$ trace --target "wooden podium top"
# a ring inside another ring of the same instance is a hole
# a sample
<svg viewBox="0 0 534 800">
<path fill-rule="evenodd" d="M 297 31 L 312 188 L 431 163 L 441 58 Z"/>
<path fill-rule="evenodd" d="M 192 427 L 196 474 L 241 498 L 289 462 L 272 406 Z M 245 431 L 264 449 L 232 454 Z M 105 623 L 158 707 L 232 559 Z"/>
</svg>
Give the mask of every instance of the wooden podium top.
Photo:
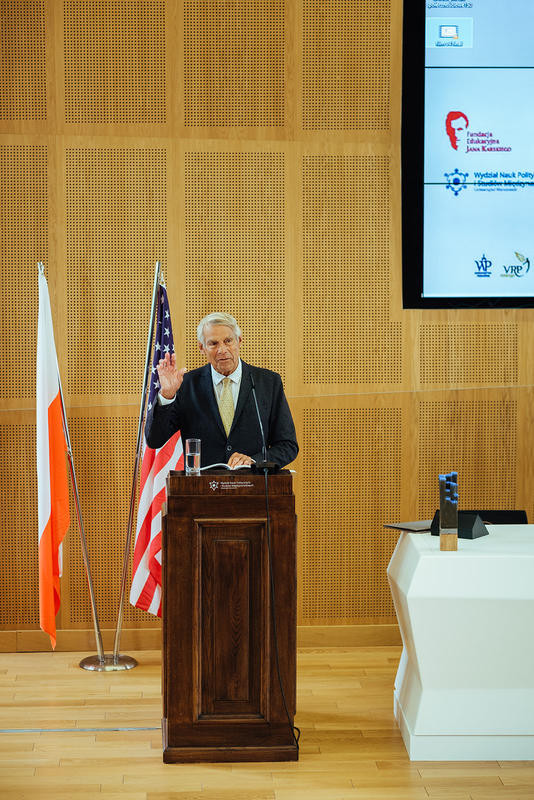
<svg viewBox="0 0 534 800">
<path fill-rule="evenodd" d="M 222 468 L 215 468 L 202 472 L 199 477 L 186 475 L 184 471 L 170 471 L 167 481 L 168 495 L 188 496 L 195 495 L 265 495 L 265 475 L 253 473 L 248 469 L 230 470 Z M 278 472 L 268 476 L 269 495 L 292 495 L 292 474 L 288 469 L 283 469 Z"/>
</svg>

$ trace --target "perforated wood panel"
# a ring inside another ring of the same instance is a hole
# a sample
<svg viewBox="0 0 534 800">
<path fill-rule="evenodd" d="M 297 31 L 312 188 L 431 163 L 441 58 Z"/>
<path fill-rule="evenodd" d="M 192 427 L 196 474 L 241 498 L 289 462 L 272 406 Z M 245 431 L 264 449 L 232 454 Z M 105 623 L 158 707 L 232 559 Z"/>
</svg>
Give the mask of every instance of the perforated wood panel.
<svg viewBox="0 0 534 800">
<path fill-rule="evenodd" d="M 64 3 L 64 40 L 65 122 L 72 123 L 162 123 L 166 120 L 165 26 L 165 2 L 156 0 L 76 0 Z"/>
<path fill-rule="evenodd" d="M 516 450 L 517 410 L 516 401 L 498 400 L 464 400 L 424 401 L 419 404 L 419 449 L 418 512 L 421 518 L 430 518 L 439 504 L 438 474 L 455 470 L 459 473 L 460 509 L 492 509 L 505 508 L 512 509 L 516 507 L 516 471 L 517 455 Z"/>
<path fill-rule="evenodd" d="M 123 556 L 126 538 L 137 429 L 136 417 L 115 417 L 95 416 L 86 418 L 80 417 L 69 421 L 73 451 L 75 455 L 81 505 L 99 617 L 102 627 L 113 627 L 116 621 L 119 598 Z M 91 627 L 92 621 L 89 594 L 83 561 L 78 526 L 73 513 L 68 542 L 69 554 L 69 613 L 71 627 Z M 124 615 L 125 622 L 143 622 L 143 626 L 160 624 L 156 618 L 129 605 L 127 594 Z"/>
<path fill-rule="evenodd" d="M 236 317 L 244 333 L 243 357 L 247 361 L 275 370 L 284 376 L 286 352 L 285 307 L 284 178 L 284 155 L 280 153 L 239 153 L 187 153 L 185 157 L 186 311 L 186 330 L 191 333 L 187 353 L 188 364 L 197 365 L 205 363 L 196 346 L 196 326 L 204 315 L 213 311 L 227 311 Z"/>
<path fill-rule="evenodd" d="M 397 538 L 396 533 L 383 528 L 383 523 L 394 518 L 399 507 L 401 488 L 401 435 L 402 413 L 400 408 L 332 408 L 304 410 L 302 438 L 303 510 L 300 525 L 302 569 L 301 588 L 303 621 L 329 620 L 333 622 L 360 621 L 370 618 L 390 617 L 394 612 L 387 586 L 386 569 Z"/>
<path fill-rule="evenodd" d="M 0 426 L 0 525 L 2 548 L 2 556 L 0 560 L 0 625 L 14 628 L 38 623 L 39 617 L 38 584 L 38 529 L 37 522 L 35 450 L 35 424 L 11 424 L 5 421 Z"/>
<path fill-rule="evenodd" d="M 518 379 L 518 325 L 513 323 L 507 324 L 450 324 L 424 324 L 420 326 L 420 377 L 421 383 L 433 384 L 446 383 L 455 385 L 463 383 L 483 384 L 488 383 L 515 383 Z"/>
<path fill-rule="evenodd" d="M 303 0 L 302 125 L 305 130 L 332 129 L 357 130 L 388 130 L 390 123 L 390 24 L 391 0 Z"/>
<path fill-rule="evenodd" d="M 304 347 L 303 378 L 304 383 L 399 383 L 402 377 L 401 340 L 401 324 L 389 322 L 390 284 L 390 221 L 389 160 L 387 156 L 368 156 L 306 155 L 302 160 L 303 182 L 303 307 L 309 312 L 304 314 L 304 342 L 313 342 L 313 347 Z"/>
<path fill-rule="evenodd" d="M 0 4 L 0 120 L 46 120 L 47 116 L 45 45 L 45 3 L 37 1 L 3 0 Z"/>
<path fill-rule="evenodd" d="M 67 364 L 68 391 L 75 394 L 140 393 L 152 293 L 153 272 L 156 260 L 167 261 L 167 153 L 163 148 L 70 148 L 66 150 L 67 258 L 66 290 L 69 303 L 67 322 L 67 342 L 69 357 Z"/>
<path fill-rule="evenodd" d="M 157 258 L 164 264 L 177 346 L 189 368 L 202 363 L 193 337 L 198 320 L 209 311 L 230 310 L 244 328 L 243 358 L 283 373 L 301 447 L 295 480 L 300 548 L 300 623 L 315 624 L 386 621 L 394 617 L 385 571 L 397 535 L 382 528 L 383 521 L 431 516 L 437 504 L 437 473 L 453 468 L 460 470 L 460 506 L 521 507 L 534 518 L 532 485 L 534 325 L 527 311 L 403 311 L 400 293 L 400 0 L 0 0 L 0 279 L 2 283 L 0 437 L 0 528 L 4 558 L 0 560 L 0 628 L 38 627 L 34 415 L 37 296 L 36 261 L 46 262 L 63 382 L 102 625 L 113 628 L 116 616 L 154 265 Z M 75 519 L 66 539 L 60 626 L 73 629 L 91 628 L 91 615 Z M 156 619 L 127 605 L 125 627 L 159 627 Z"/>
<path fill-rule="evenodd" d="M 37 263 L 41 260 L 48 265 L 48 194 L 47 147 L 39 145 L 0 145 L 0 203 L 1 211 L 0 234 L 0 276 L 4 305 L 0 318 L 0 346 L 2 389 L 2 398 L 33 398 L 35 394 L 35 358 L 29 354 L 35 352 L 37 327 L 38 292 L 37 281 Z M 23 355 L 23 368 L 15 353 Z"/>
<path fill-rule="evenodd" d="M 184 0 L 184 109 L 186 126 L 283 126 L 284 120 L 284 0 L 232 0 Z"/>
</svg>

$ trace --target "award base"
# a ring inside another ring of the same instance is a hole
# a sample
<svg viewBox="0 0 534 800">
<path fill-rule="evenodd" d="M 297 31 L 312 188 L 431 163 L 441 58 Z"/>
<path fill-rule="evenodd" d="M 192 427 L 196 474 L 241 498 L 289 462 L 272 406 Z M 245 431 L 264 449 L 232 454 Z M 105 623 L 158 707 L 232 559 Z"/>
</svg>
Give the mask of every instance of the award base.
<svg viewBox="0 0 534 800">
<path fill-rule="evenodd" d="M 481 518 L 476 512 L 462 511 L 458 511 L 458 538 L 465 539 L 474 539 L 488 535 L 488 531 Z M 431 526 L 431 531 L 432 535 L 439 535 L 440 512 L 437 510 L 434 515 Z"/>
<path fill-rule="evenodd" d="M 458 551 L 458 534 L 456 530 L 450 530 L 442 530 L 439 535 L 440 539 L 440 551 Z"/>
</svg>

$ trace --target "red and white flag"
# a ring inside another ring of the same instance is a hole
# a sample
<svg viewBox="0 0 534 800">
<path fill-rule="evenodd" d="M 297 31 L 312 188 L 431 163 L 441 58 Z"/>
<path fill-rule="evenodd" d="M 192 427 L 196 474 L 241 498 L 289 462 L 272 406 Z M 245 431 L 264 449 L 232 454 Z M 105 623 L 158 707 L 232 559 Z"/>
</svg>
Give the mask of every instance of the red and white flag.
<svg viewBox="0 0 534 800">
<path fill-rule="evenodd" d="M 144 441 L 141 473 L 140 492 L 133 563 L 132 583 L 130 595 L 131 605 L 161 617 L 161 556 L 162 506 L 166 499 L 166 479 L 170 470 L 183 469 L 183 455 L 181 438 L 178 430 L 163 447 L 156 449 L 149 448 Z M 152 370 L 148 401 L 148 411 L 157 401 L 157 395 L 160 387 L 156 367 L 159 361 L 167 352 L 174 353 L 174 347 L 170 314 L 166 289 L 160 285 L 158 293 L 157 322 Z"/>
<path fill-rule="evenodd" d="M 67 446 L 63 427 L 59 375 L 48 288 L 44 272 L 39 272 L 39 303 L 37 347 L 36 394 L 36 429 L 38 498 L 39 566 L 39 600 L 41 629 L 49 634 L 52 648 L 56 646 L 56 617 L 60 604 L 60 579 L 62 572 L 62 541 L 70 524 L 68 482 L 66 458 Z"/>
</svg>

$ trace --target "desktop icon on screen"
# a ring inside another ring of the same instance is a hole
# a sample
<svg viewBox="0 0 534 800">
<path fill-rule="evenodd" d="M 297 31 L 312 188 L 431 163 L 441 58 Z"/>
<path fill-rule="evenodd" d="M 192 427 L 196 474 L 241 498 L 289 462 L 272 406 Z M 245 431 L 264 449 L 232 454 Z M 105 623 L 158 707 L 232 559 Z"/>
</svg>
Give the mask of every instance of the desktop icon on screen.
<svg viewBox="0 0 534 800">
<path fill-rule="evenodd" d="M 459 39 L 459 32 L 458 25 L 452 25 L 440 25 L 439 30 L 439 34 L 440 38 Z"/>
<path fill-rule="evenodd" d="M 452 52 L 457 49 L 473 48 L 473 17 L 444 16 L 440 17 L 430 16 L 426 16 L 426 48 L 442 48 L 444 52 L 448 52 L 449 47 Z"/>
</svg>

